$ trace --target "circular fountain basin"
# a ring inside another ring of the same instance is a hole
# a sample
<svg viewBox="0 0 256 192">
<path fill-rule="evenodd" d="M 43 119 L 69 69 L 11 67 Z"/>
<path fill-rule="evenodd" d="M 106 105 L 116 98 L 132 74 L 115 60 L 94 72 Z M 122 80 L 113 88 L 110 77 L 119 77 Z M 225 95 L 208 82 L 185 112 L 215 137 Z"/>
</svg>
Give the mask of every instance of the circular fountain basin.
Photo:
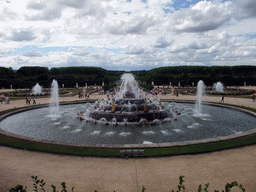
<svg viewBox="0 0 256 192">
<path fill-rule="evenodd" d="M 12 134 L 22 137 L 25 137 L 40 141 L 41 140 L 52 142 L 56 142 L 75 145 L 101 145 L 106 146 L 134 144 L 140 145 L 153 144 L 159 144 L 179 142 L 186 142 L 202 140 L 214 139 L 222 137 L 233 136 L 248 132 L 255 129 L 256 119 L 254 115 L 237 110 L 228 108 L 203 104 L 203 114 L 196 114 L 194 111 L 194 103 L 189 103 L 161 102 L 166 106 L 171 109 L 180 113 L 177 120 L 168 118 L 160 120 L 154 120 L 151 126 L 146 122 L 139 125 L 130 121 L 127 125 L 124 121 L 117 124 L 109 121 L 107 126 L 105 120 L 99 120 L 95 125 L 95 121 L 91 119 L 88 121 L 79 119 L 77 114 L 85 110 L 92 105 L 91 103 L 81 104 L 60 105 L 60 115 L 49 115 L 49 108 L 45 107 L 26 111 L 11 115 L 1 121 L 1 129 Z"/>
</svg>

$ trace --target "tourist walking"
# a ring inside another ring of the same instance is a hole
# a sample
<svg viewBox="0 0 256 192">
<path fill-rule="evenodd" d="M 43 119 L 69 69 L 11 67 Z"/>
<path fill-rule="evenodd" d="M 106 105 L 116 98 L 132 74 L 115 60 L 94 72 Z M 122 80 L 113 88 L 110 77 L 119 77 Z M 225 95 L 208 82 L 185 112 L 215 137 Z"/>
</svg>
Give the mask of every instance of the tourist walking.
<svg viewBox="0 0 256 192">
<path fill-rule="evenodd" d="M 33 104 L 37 105 L 36 104 L 36 101 L 34 97 L 33 99 Z"/>
<path fill-rule="evenodd" d="M 31 100 L 28 96 L 26 99 L 26 104 L 28 105 L 32 104 L 30 102 Z"/>
<path fill-rule="evenodd" d="M 222 95 L 221 103 L 222 102 L 224 102 L 224 95 Z"/>
</svg>

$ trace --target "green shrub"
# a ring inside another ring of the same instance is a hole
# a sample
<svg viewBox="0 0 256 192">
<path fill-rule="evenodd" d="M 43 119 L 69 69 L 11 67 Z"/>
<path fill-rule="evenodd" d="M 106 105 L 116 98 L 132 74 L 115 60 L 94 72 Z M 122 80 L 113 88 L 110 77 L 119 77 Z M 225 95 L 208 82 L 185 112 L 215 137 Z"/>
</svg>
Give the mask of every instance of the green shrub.
<svg viewBox="0 0 256 192">
<path fill-rule="evenodd" d="M 41 189 L 39 190 L 45 192 L 44 185 L 45 187 L 45 183 L 43 179 L 39 180 L 37 176 L 31 176 L 31 177 L 33 181 L 33 187 L 35 192 L 38 192 L 39 188 Z M 237 187 L 243 192 L 245 192 L 245 188 L 243 188 L 243 186 L 238 184 L 235 180 L 234 182 L 230 183 L 227 183 L 225 186 L 225 190 L 222 190 L 221 192 L 231 192 L 231 190 L 233 187 Z M 185 183 L 184 177 L 186 176 L 180 176 L 179 179 L 179 183 L 177 187 L 178 188 L 176 192 L 185 192 L 185 186 L 184 181 Z M 28 187 L 23 187 L 22 185 L 18 185 L 13 188 L 9 189 L 9 192 L 26 192 L 27 188 Z M 208 192 L 209 183 L 205 184 L 205 189 L 202 189 L 202 185 L 199 185 L 198 190 L 198 192 L 203 192 L 201 191 Z M 61 183 L 62 188 L 61 192 L 68 192 L 67 190 L 66 183 L 64 182 Z M 56 187 L 57 186 L 51 185 L 53 192 L 57 192 Z M 146 189 L 143 185 L 142 190 L 142 192 L 145 192 L 146 190 Z M 74 190 L 74 185 L 71 190 L 71 192 L 75 191 Z M 220 192 L 221 191 L 216 190 L 213 191 L 216 192 Z M 94 192 L 99 192 L 96 190 L 94 190 Z M 170 191 L 173 192 L 175 192 L 175 190 Z"/>
</svg>

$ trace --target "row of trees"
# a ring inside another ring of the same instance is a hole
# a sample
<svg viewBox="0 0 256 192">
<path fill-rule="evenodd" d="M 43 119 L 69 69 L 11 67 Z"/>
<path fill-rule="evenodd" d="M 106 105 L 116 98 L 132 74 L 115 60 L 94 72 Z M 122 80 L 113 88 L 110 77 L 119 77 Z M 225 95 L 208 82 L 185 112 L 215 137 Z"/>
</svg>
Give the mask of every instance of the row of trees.
<svg viewBox="0 0 256 192">
<path fill-rule="evenodd" d="M 11 84 L 13 88 L 32 88 L 37 82 L 44 87 L 50 87 L 52 80 L 56 79 L 61 86 L 63 84 L 67 87 L 74 87 L 77 82 L 80 86 L 88 85 L 102 85 L 103 81 L 105 85 L 109 85 L 118 80 L 125 71 L 116 71 L 108 70 L 98 67 L 64 67 L 47 69 L 47 67 L 21 67 L 20 69 L 16 70 L 9 68 L 0 67 L 0 87 L 9 88 Z M 168 85 L 172 82 L 172 85 L 178 85 L 179 82 L 181 86 L 196 84 L 199 80 L 203 80 L 207 86 L 220 81 L 225 85 L 238 85 L 243 86 L 245 81 L 249 85 L 254 85 L 256 78 L 256 66 L 214 66 L 210 67 L 202 66 L 177 66 L 175 67 L 163 67 L 151 69 L 152 70 L 131 71 L 135 76 L 137 80 L 151 84 L 153 80 L 155 85 Z"/>
<path fill-rule="evenodd" d="M 170 84 L 171 81 L 173 85 L 178 85 L 179 81 L 182 86 L 190 85 L 191 86 L 194 81 L 195 86 L 199 80 L 203 80 L 206 85 L 212 85 L 218 81 L 221 81 L 225 85 L 229 86 L 238 85 L 243 86 L 245 81 L 249 85 L 255 84 L 256 76 L 256 66 L 234 66 L 230 67 L 226 66 L 214 66 L 210 67 L 200 66 L 181 66 L 179 67 L 162 67 L 153 69 L 147 72 L 146 75 L 141 77 L 141 80 L 145 81 L 149 83 L 150 81 L 154 81 L 155 85 Z"/>
<path fill-rule="evenodd" d="M 12 85 L 13 88 L 29 88 L 33 87 L 37 83 L 44 87 L 50 87 L 53 79 L 57 80 L 59 85 L 65 84 L 63 85 L 70 88 L 76 86 L 76 82 L 81 86 L 85 86 L 85 82 L 88 85 L 102 85 L 102 81 L 103 83 L 108 85 L 115 81 L 120 79 L 120 76 L 125 72 L 117 71 L 110 71 L 97 67 L 67 67 L 53 68 L 49 69 L 46 67 L 22 67 L 16 71 L 11 68 L 0 67 L 0 87 L 8 88 Z"/>
</svg>

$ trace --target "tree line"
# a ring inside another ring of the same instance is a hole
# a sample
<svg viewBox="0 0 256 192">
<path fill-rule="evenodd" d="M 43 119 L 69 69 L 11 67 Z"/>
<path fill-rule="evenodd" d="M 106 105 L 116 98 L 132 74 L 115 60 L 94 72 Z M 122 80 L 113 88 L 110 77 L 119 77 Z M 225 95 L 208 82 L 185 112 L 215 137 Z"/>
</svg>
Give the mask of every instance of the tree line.
<svg viewBox="0 0 256 192">
<path fill-rule="evenodd" d="M 110 85 L 119 80 L 122 74 L 127 72 L 125 71 L 118 71 L 108 70 L 98 67 L 58 67 L 50 69 L 46 67 L 32 66 L 34 67 L 24 66 L 15 71 L 11 68 L 0 67 L 0 88 L 8 88 L 12 85 L 13 88 L 31 88 L 37 83 L 44 87 L 50 87 L 51 83 L 53 79 L 57 80 L 60 85 L 64 84 L 65 87 L 75 87 L 77 82 L 79 86 L 92 85 L 102 85 L 102 81 L 106 85 Z M 136 79 L 145 84 L 151 84 L 153 81 L 155 85 L 176 85 L 180 84 L 181 86 L 196 85 L 199 80 L 203 80 L 207 86 L 219 81 L 227 86 L 231 86 L 235 85 L 239 86 L 243 86 L 245 81 L 247 85 L 254 85 L 256 81 L 256 66 L 182 66 L 169 66 L 167 67 L 161 67 L 148 70 L 132 71 L 128 72 L 134 74 Z"/>
<path fill-rule="evenodd" d="M 0 67 L 0 88 L 8 88 L 12 85 L 13 88 L 31 88 L 38 83 L 42 86 L 46 88 L 51 86 L 53 79 L 57 80 L 60 87 L 63 83 L 65 87 L 70 88 L 75 87 L 77 82 L 79 86 L 85 86 L 85 82 L 88 85 L 102 85 L 102 81 L 105 84 L 110 84 L 115 81 L 120 79 L 120 76 L 125 72 L 119 71 L 109 71 L 102 68 L 96 67 L 67 67 L 53 68 L 49 69 L 46 67 L 41 67 L 36 66 L 32 67 L 22 67 L 17 70 L 13 70 L 12 68 L 8 68 Z"/>
</svg>

